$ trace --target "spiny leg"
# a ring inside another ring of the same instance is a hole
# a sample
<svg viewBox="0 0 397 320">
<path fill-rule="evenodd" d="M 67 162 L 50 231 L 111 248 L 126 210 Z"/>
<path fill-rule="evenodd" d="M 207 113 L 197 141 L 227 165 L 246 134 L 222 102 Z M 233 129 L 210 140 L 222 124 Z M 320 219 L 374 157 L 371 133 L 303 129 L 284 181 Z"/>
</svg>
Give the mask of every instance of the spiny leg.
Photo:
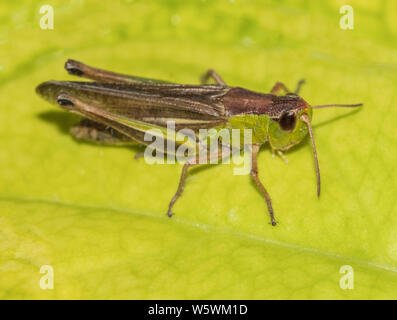
<svg viewBox="0 0 397 320">
<path fill-rule="evenodd" d="M 209 69 L 206 73 L 201 76 L 201 82 L 204 84 L 211 78 L 219 85 L 227 86 L 224 80 L 222 78 L 215 70 L 211 69 Z"/>
<path fill-rule="evenodd" d="M 188 171 L 188 168 L 192 166 L 191 164 L 184 164 L 183 168 L 182 169 L 182 173 L 180 177 L 178 188 L 176 192 L 172 198 L 169 204 L 167 213 L 168 217 L 172 217 L 173 216 L 172 209 L 173 206 L 179 197 L 182 195 L 185 184 L 186 179 Z"/>
<path fill-rule="evenodd" d="M 195 159 L 194 163 L 188 163 L 184 164 L 180 178 L 178 188 L 176 192 L 170 202 L 169 205 L 167 213 L 168 217 L 172 217 L 173 216 L 172 209 L 175 203 L 179 198 L 182 194 L 184 189 L 185 183 L 189 168 L 198 165 L 203 158 L 200 158 L 199 156 Z M 207 154 L 206 163 L 207 164 L 211 163 L 212 158 L 213 159 L 217 159 L 218 161 L 228 157 L 232 154 L 229 153 L 225 155 L 224 154 L 224 148 L 228 148 L 229 152 L 233 152 L 233 148 L 229 146 L 223 145 L 222 144 L 222 149 L 216 154 L 215 155 Z"/>
<path fill-rule="evenodd" d="M 70 128 L 70 133 L 77 139 L 96 143 L 112 145 L 137 145 L 137 142 L 126 136 L 120 133 L 112 128 L 100 123 L 98 123 L 88 119 L 82 119 L 79 123 Z"/>
<path fill-rule="evenodd" d="M 277 94 L 282 90 L 287 94 L 292 92 L 286 87 L 286 86 L 284 83 L 280 82 L 276 82 L 271 91 L 272 94 Z M 296 88 L 294 92 L 295 94 L 299 94 L 301 87 L 305 82 L 305 81 L 306 80 L 302 79 L 298 81 Z"/>
<path fill-rule="evenodd" d="M 127 75 L 117 73 L 89 66 L 81 62 L 74 60 L 70 59 L 65 62 L 65 68 L 69 74 L 82 77 L 93 80 L 101 82 L 105 82 L 128 83 L 146 82 L 153 83 L 164 83 L 164 81 L 156 80 Z"/>
<path fill-rule="evenodd" d="M 271 93 L 273 94 L 277 94 L 282 90 L 286 93 L 290 93 L 291 91 L 287 88 L 285 84 L 281 82 L 276 82 L 272 89 L 271 88 Z"/>
<path fill-rule="evenodd" d="M 278 155 L 282 158 L 284 162 L 288 164 L 288 160 L 282 151 L 278 150 L 277 151 Z"/>
<path fill-rule="evenodd" d="M 265 188 L 261 182 L 258 176 L 257 156 L 260 148 L 260 145 L 252 145 L 252 167 L 250 173 L 250 174 L 257 186 L 261 192 L 266 202 L 271 221 L 272 226 L 276 226 L 277 223 L 274 217 L 274 213 L 270 196 Z"/>
<path fill-rule="evenodd" d="M 143 135 L 140 131 L 133 128 L 125 125 L 121 123 L 113 116 L 113 117 L 105 110 L 98 107 L 92 103 L 87 103 L 81 100 L 79 96 L 75 94 L 68 93 L 64 91 L 60 91 L 56 99 L 57 102 L 62 108 L 77 114 L 90 120 L 94 123 L 99 123 L 105 125 L 113 134 L 117 134 L 121 137 L 126 136 L 132 141 L 127 144 L 145 144 Z"/>
<path fill-rule="evenodd" d="M 275 156 L 276 151 L 277 153 L 282 159 L 283 161 L 284 159 L 284 162 L 288 164 L 288 160 L 284 154 L 281 150 L 276 150 L 272 148 L 272 158 L 275 158 L 276 154 Z"/>
</svg>

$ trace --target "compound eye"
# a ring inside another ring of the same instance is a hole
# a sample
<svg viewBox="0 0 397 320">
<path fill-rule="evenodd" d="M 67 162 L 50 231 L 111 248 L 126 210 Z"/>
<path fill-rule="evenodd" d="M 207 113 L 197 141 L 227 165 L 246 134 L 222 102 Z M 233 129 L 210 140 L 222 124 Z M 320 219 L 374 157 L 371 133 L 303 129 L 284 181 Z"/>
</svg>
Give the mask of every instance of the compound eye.
<svg viewBox="0 0 397 320">
<path fill-rule="evenodd" d="M 292 111 L 288 111 L 284 113 L 283 113 L 280 118 L 279 120 L 279 124 L 282 130 L 286 131 L 290 131 L 294 129 L 296 124 L 296 116 L 294 112 Z"/>
</svg>

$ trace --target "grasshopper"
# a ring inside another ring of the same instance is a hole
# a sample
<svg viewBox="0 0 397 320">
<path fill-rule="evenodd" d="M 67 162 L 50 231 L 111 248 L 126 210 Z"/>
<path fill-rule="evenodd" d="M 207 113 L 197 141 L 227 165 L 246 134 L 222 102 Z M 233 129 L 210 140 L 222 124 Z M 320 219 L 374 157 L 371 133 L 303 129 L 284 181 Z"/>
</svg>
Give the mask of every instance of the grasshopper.
<svg viewBox="0 0 397 320">
<path fill-rule="evenodd" d="M 320 169 L 311 122 L 313 109 L 332 107 L 358 107 L 363 104 L 342 104 L 310 105 L 298 95 L 304 80 L 298 82 L 296 88 L 292 93 L 282 82 L 277 82 L 268 94 L 260 93 L 238 87 L 228 86 L 217 72 L 211 69 L 202 75 L 202 85 L 186 85 L 139 77 L 120 74 L 92 67 L 74 60 L 67 60 L 65 68 L 69 74 L 93 80 L 95 82 L 49 81 L 40 84 L 35 91 L 46 100 L 66 110 L 82 116 L 83 120 L 70 129 L 75 138 L 110 144 L 132 144 L 149 145 L 144 136 L 146 131 L 155 128 L 165 129 L 169 120 L 175 121 L 176 129 L 188 128 L 196 132 L 202 128 L 253 129 L 250 174 L 266 202 L 271 224 L 277 225 L 270 195 L 259 178 L 257 158 L 260 147 L 266 143 L 284 159 L 283 152 L 300 143 L 309 133 L 313 151 L 317 180 L 317 196 L 320 197 Z M 198 162 L 188 162 L 183 165 L 178 187 L 168 206 L 167 216 L 171 217 L 174 204 L 182 194 L 189 168 L 195 166 Z M 206 84 L 211 77 L 216 84 Z M 222 160 L 222 152 L 216 156 Z M 282 91 L 286 95 L 278 95 Z"/>
</svg>

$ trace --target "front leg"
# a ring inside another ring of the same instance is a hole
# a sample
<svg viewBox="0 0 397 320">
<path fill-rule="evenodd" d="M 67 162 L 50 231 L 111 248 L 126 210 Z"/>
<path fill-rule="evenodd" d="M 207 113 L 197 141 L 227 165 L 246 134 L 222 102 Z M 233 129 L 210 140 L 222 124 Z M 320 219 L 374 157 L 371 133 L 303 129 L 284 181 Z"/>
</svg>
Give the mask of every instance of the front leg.
<svg viewBox="0 0 397 320">
<path fill-rule="evenodd" d="M 260 145 L 252 145 L 252 167 L 250 173 L 251 176 L 262 194 L 266 202 L 271 221 L 272 226 L 276 226 L 277 223 L 274 217 L 274 213 L 270 196 L 265 188 L 261 182 L 258 176 L 257 156 L 260 148 Z"/>
</svg>

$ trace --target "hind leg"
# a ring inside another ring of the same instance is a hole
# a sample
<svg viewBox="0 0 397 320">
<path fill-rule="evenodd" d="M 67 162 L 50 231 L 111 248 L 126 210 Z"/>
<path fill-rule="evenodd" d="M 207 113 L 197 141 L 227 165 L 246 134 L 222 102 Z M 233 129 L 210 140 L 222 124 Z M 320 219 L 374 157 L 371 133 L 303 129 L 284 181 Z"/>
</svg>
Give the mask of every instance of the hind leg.
<svg viewBox="0 0 397 320">
<path fill-rule="evenodd" d="M 165 81 L 151 79 L 134 76 L 126 75 L 105 70 L 89 66 L 81 62 L 69 59 L 66 62 L 64 67 L 69 74 L 101 82 L 126 83 L 130 84 L 133 83 L 145 82 L 150 83 L 165 83 Z"/>
<path fill-rule="evenodd" d="M 96 143 L 113 145 L 114 144 L 126 144 L 131 145 L 138 144 L 134 140 L 120 133 L 112 128 L 100 123 L 98 123 L 88 119 L 82 119 L 79 123 L 75 125 L 70 129 L 70 133 L 77 139 Z"/>
</svg>

